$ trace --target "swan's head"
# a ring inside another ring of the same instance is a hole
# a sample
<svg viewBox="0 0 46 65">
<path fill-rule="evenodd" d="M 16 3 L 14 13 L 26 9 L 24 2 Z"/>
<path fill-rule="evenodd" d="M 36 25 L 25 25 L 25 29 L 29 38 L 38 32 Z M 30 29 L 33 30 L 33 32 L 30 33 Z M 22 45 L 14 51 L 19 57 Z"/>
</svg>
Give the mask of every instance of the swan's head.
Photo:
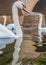
<svg viewBox="0 0 46 65">
<path fill-rule="evenodd" d="M 6 15 L 3 15 L 3 18 L 6 19 Z"/>
<path fill-rule="evenodd" d="M 28 13 L 28 11 L 26 11 L 26 6 L 24 2 L 20 1 L 16 1 L 14 4 L 16 8 L 23 10 Z"/>
</svg>

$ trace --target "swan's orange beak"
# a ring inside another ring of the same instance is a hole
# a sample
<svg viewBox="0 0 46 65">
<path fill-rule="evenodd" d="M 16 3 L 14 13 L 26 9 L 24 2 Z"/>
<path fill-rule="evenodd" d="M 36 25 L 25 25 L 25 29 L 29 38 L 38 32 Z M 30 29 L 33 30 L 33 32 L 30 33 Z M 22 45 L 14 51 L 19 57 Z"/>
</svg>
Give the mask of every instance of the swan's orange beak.
<svg viewBox="0 0 46 65">
<path fill-rule="evenodd" d="M 30 13 L 24 8 L 23 7 L 23 11 L 24 11 L 28 13 Z"/>
<path fill-rule="evenodd" d="M 28 13 L 30 13 L 26 10 L 26 6 L 24 6 L 23 10 Z"/>
<path fill-rule="evenodd" d="M 26 9 L 26 5 L 24 4 L 22 4 L 24 8 L 22 9 L 26 12 L 29 13 Z"/>
</svg>

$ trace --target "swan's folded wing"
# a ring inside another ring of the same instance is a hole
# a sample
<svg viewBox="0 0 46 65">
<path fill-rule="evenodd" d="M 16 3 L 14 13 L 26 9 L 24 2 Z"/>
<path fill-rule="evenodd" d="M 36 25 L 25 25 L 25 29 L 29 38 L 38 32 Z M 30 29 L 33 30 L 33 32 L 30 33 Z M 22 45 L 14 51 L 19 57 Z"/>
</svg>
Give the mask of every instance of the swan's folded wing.
<svg viewBox="0 0 46 65">
<path fill-rule="evenodd" d="M 0 38 L 6 38 L 11 37 L 15 37 L 15 34 L 9 30 L 4 26 L 0 24 Z"/>
</svg>

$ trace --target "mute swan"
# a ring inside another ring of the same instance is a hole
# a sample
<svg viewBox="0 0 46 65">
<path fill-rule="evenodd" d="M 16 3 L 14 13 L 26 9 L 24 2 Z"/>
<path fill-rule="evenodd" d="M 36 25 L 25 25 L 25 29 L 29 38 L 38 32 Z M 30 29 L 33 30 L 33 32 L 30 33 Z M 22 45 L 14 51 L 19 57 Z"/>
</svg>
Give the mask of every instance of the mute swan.
<svg viewBox="0 0 46 65">
<path fill-rule="evenodd" d="M 43 46 L 42 42 L 43 40 L 42 41 L 43 36 L 42 33 L 46 34 L 46 27 L 42 27 L 42 26 L 43 14 L 39 13 L 35 12 L 37 13 L 33 12 L 30 12 L 32 13 L 28 12 L 28 14 L 33 15 L 38 15 L 39 16 L 39 20 L 38 29 L 38 38 L 39 40 L 37 46 Z"/>
<path fill-rule="evenodd" d="M 7 17 L 4 15 L 3 16 L 4 22 L 4 26 L 8 27 L 6 28 L 12 31 L 14 33 L 16 33 L 15 29 L 14 24 L 10 23 L 12 24 L 9 24 L 6 26 Z"/>
<path fill-rule="evenodd" d="M 14 35 L 16 34 L 13 33 L 5 27 L 6 23 L 6 17 L 7 16 L 3 15 L 4 21 L 4 25 L 0 24 L 0 49 L 7 47 L 6 46 L 6 44 L 8 44 L 12 43 L 15 39 L 16 38 L 18 37 Z M 0 50 L 0 54 L 2 54 L 4 52 Z"/>
<path fill-rule="evenodd" d="M 12 43 L 15 39 L 16 38 L 18 38 L 14 36 L 16 35 L 14 34 L 4 26 L 5 25 L 0 24 L 0 49 L 7 47 L 6 46 L 6 44 L 8 44 Z M 2 54 L 4 52 L 0 50 L 0 54 Z"/>
<path fill-rule="evenodd" d="M 14 24 L 10 23 L 12 24 L 8 24 L 6 27 L 14 33 L 16 33 L 16 30 L 18 30 L 17 34 L 19 32 L 19 28 L 20 26 L 16 29 L 15 27 L 19 25 L 14 26 L 16 25 L 13 23 Z M 16 12 L 15 10 L 13 14 L 15 13 L 16 14 L 12 17 L 16 16 L 15 17 L 13 21 L 16 20 L 14 21 L 18 21 L 15 19 L 19 16 L 17 16 L 18 12 L 17 11 L 19 9 L 16 9 Z M 17 8 L 21 9 L 20 6 L 16 4 L 15 7 L 17 5 Z M 23 3 L 22 4 L 25 8 L 25 4 Z M 23 10 L 28 13 L 28 10 L 27 12 L 24 8 Z M 17 22 L 16 24 L 18 24 Z M 20 2 L 20 1 L 19 0 L 19 2 Z M 18 6 L 19 6 L 19 7 L 18 8 Z M 13 8 L 14 8 L 14 7 L 13 6 Z M 12 8 L 12 10 L 13 10 L 13 9 Z"/>
<path fill-rule="evenodd" d="M 40 12 L 39 15 L 39 19 L 40 17 L 38 28 L 38 32 L 39 38 L 39 42 L 38 46 L 43 46 L 42 42 L 43 40 L 42 41 L 43 35 L 42 34 L 43 32 L 46 36 L 46 27 L 42 27 L 42 24 L 43 16 Z"/>
<path fill-rule="evenodd" d="M 38 38 L 39 40 L 37 46 L 41 46 L 42 47 L 43 46 L 42 41 L 43 41 L 42 38 L 43 37 L 42 33 L 46 34 L 46 27 L 42 27 L 42 26 L 43 14 L 39 13 L 31 12 L 33 13 L 29 13 L 29 14 L 34 15 L 38 15 L 39 16 L 39 20 L 38 29 Z"/>
<path fill-rule="evenodd" d="M 28 13 L 25 9 L 26 7 L 24 3 L 20 1 L 16 1 L 16 3 L 15 1 L 12 7 L 12 12 L 14 24 L 14 26 L 16 34 L 17 35 L 20 37 L 17 39 L 16 40 L 15 47 L 14 45 L 15 50 L 13 54 L 13 58 L 12 65 L 16 65 L 17 60 L 18 62 L 19 55 L 20 47 L 22 43 L 23 34 L 21 28 L 20 24 L 19 23 L 18 12 L 18 8 L 27 12 Z"/>
<path fill-rule="evenodd" d="M 0 23 L 0 44 L 4 45 L 2 44 L 8 44 L 10 41 L 10 43 L 14 40 L 20 38 L 18 37 L 23 37 L 23 35 L 20 24 L 19 25 L 18 12 L 18 8 L 27 12 L 25 9 L 26 7 L 24 3 L 20 1 L 19 1 L 15 3 L 14 3 L 12 7 L 12 13 L 13 17 L 14 25 L 16 31 L 16 35 L 12 32 L 9 30 L 4 26 L 6 24 L 2 25 Z M 21 44 L 17 45 L 20 46 L 20 45 Z M 4 40 L 5 40 L 5 41 L 4 42 Z M 2 49 L 2 48 L 1 47 L 1 49 Z"/>
</svg>

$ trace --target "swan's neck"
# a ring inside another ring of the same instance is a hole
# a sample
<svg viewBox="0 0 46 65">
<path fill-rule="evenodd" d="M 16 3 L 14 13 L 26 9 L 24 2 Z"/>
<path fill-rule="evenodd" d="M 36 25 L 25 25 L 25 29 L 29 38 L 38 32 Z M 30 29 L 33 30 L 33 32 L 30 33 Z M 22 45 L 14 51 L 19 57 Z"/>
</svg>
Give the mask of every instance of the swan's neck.
<svg viewBox="0 0 46 65">
<path fill-rule="evenodd" d="M 4 27 L 6 24 L 6 16 L 4 19 Z"/>
<path fill-rule="evenodd" d="M 21 27 L 19 23 L 18 11 L 18 8 L 15 7 L 15 5 L 13 5 L 12 10 L 13 19 L 15 27 L 16 34 L 20 36 L 22 36 L 22 31 Z"/>
<path fill-rule="evenodd" d="M 39 14 L 39 19 L 40 17 L 39 22 L 38 29 L 41 29 L 42 27 L 42 14 Z"/>
</svg>

